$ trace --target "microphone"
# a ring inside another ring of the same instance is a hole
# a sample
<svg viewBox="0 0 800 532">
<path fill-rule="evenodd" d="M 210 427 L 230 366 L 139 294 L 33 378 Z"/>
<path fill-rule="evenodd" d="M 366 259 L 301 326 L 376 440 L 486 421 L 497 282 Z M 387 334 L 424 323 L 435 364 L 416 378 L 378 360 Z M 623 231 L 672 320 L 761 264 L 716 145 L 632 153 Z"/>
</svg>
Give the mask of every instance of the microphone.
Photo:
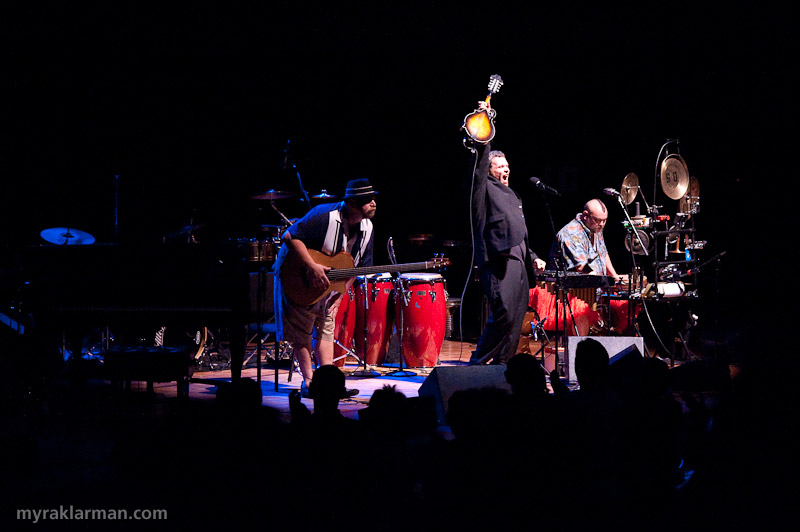
<svg viewBox="0 0 800 532">
<path fill-rule="evenodd" d="M 393 238 L 389 237 L 387 244 L 388 253 L 390 260 L 392 264 L 397 264 L 395 253 L 393 245 Z"/>
<path fill-rule="evenodd" d="M 539 178 L 535 177 L 530 177 L 529 179 L 530 183 L 534 185 L 537 188 L 545 192 L 547 192 L 556 196 L 561 196 L 561 194 L 555 189 L 549 186 L 542 182 Z"/>
<path fill-rule="evenodd" d="M 614 189 L 612 188 L 604 188 L 603 191 L 606 195 L 613 196 L 620 196 L 620 193 Z"/>
</svg>

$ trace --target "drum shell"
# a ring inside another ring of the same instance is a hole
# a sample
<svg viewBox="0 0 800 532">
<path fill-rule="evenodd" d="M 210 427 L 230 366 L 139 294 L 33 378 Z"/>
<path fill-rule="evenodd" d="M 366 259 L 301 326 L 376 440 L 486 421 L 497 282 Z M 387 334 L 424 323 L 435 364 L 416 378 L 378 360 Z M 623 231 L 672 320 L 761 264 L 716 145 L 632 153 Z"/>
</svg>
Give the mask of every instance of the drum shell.
<svg viewBox="0 0 800 532">
<path fill-rule="evenodd" d="M 400 279 L 408 301 L 407 305 L 402 297 L 398 297 L 398 314 L 402 328 L 402 346 L 404 359 L 408 367 L 432 367 L 436 365 L 445 335 L 447 312 L 447 293 L 443 277 L 438 274 L 413 273 L 400 275 Z"/>
<path fill-rule="evenodd" d="M 246 259 L 248 262 L 265 263 L 274 262 L 278 250 L 280 246 L 280 240 L 275 238 L 259 239 L 247 239 L 241 238 L 237 240 L 237 245 L 240 249 L 244 249 L 246 253 Z"/>
<path fill-rule="evenodd" d="M 369 365 L 382 365 L 385 361 L 393 329 L 395 318 L 395 307 L 394 286 L 390 274 L 385 273 L 357 277 L 353 285 L 355 297 L 355 322 L 353 336 L 357 355 Z M 365 334 L 367 347 L 365 353 Z"/>
<path fill-rule="evenodd" d="M 337 309 L 335 318 L 334 349 L 334 364 L 340 368 L 344 366 L 348 353 L 345 349 L 352 349 L 356 320 L 355 294 L 353 287 L 349 287 L 346 293 L 342 295 L 342 298 Z"/>
</svg>

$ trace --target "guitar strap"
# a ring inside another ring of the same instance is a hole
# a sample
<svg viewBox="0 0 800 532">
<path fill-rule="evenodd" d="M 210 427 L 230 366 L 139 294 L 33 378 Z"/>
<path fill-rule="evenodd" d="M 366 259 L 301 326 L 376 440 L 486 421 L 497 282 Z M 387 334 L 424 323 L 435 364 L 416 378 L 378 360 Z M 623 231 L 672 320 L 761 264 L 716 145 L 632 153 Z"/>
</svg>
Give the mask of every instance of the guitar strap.
<svg viewBox="0 0 800 532">
<path fill-rule="evenodd" d="M 370 219 L 363 219 L 360 223 L 359 229 L 360 233 L 360 238 L 356 240 L 357 244 L 357 250 L 348 250 L 347 245 L 346 236 L 343 230 L 341 218 L 341 209 L 330 210 L 327 229 L 323 244 L 321 251 L 330 256 L 341 251 L 347 251 L 353 255 L 355 265 L 359 264 L 361 258 L 366 250 L 367 245 L 372 235 L 373 225 Z"/>
</svg>

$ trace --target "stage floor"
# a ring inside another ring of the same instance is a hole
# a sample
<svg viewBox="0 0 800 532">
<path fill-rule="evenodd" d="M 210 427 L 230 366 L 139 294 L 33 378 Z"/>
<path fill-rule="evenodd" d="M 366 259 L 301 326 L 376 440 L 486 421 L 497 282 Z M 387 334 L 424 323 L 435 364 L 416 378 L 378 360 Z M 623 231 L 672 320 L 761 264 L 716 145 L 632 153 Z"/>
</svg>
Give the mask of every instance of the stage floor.
<svg viewBox="0 0 800 532">
<path fill-rule="evenodd" d="M 347 377 L 346 386 L 360 390 L 358 395 L 340 402 L 340 412 L 349 417 L 357 417 L 358 410 L 366 407 L 374 391 L 386 385 L 391 385 L 408 397 L 416 397 L 420 387 L 434 368 L 402 368 L 407 375 L 397 376 L 399 366 L 367 366 L 368 372 L 374 374 L 370 376 L 355 376 L 351 374 L 365 369 L 363 365 L 359 365 L 354 358 L 348 357 L 342 370 Z M 289 394 L 292 390 L 299 389 L 302 381 L 300 374 L 296 371 L 290 376 L 288 369 L 288 361 L 284 359 L 278 366 L 277 375 L 274 363 L 263 354 L 260 372 L 251 359 L 242 372 L 242 378 L 249 378 L 260 382 L 263 397 L 262 404 L 276 409 L 287 416 L 289 412 Z M 195 371 L 189 389 L 189 396 L 192 400 L 215 399 L 218 383 L 225 383 L 231 380 L 229 369 L 219 371 Z M 475 348 L 475 343 L 444 340 L 439 356 L 437 366 L 452 366 L 467 365 L 471 353 Z M 177 389 L 174 383 L 154 383 L 153 391 L 166 397 L 176 397 Z M 146 382 L 132 383 L 132 389 L 145 388 Z M 302 399 L 303 403 L 313 410 L 313 401 L 309 399 Z"/>
</svg>

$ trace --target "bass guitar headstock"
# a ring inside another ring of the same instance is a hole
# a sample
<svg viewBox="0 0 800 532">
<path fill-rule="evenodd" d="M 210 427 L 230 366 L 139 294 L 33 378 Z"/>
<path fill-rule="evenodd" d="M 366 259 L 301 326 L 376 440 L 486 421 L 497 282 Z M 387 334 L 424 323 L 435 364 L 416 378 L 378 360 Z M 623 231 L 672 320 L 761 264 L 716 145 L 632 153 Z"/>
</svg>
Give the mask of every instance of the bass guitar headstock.
<svg viewBox="0 0 800 532">
<path fill-rule="evenodd" d="M 431 269 L 443 269 L 451 265 L 451 261 L 447 258 L 442 255 L 444 254 L 435 254 L 433 258 L 429 262 L 434 263 L 431 265 Z"/>
</svg>

